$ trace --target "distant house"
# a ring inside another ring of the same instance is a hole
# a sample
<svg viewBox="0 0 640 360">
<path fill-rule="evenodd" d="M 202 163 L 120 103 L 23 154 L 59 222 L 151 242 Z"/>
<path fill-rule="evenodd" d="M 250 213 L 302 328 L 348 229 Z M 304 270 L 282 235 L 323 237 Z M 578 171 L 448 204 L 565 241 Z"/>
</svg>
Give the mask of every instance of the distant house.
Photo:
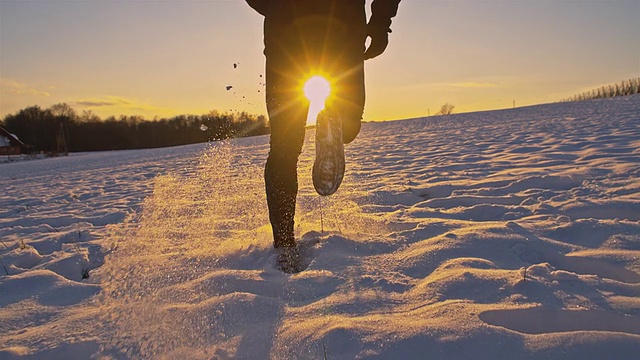
<svg viewBox="0 0 640 360">
<path fill-rule="evenodd" d="M 0 155 L 18 155 L 29 152 L 28 146 L 21 141 L 14 135 L 10 133 L 4 128 L 0 126 Z"/>
</svg>

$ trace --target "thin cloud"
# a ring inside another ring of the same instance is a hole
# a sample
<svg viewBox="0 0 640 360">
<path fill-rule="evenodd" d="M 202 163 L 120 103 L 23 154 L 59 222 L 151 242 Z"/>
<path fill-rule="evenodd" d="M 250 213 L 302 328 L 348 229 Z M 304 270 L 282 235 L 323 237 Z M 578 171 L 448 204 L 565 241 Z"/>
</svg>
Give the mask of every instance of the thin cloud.
<svg viewBox="0 0 640 360">
<path fill-rule="evenodd" d="M 150 104 L 139 102 L 139 101 L 118 96 L 103 96 L 105 97 L 76 100 L 75 103 L 81 107 L 90 108 L 98 108 L 105 109 L 112 108 L 108 111 L 113 111 L 117 109 L 124 112 L 129 112 L 133 111 L 137 112 L 141 111 L 149 113 L 150 112 L 154 112 L 163 114 L 174 113 L 173 109 L 155 106 Z"/>
<path fill-rule="evenodd" d="M 87 107 L 98 107 L 119 106 L 127 106 L 133 103 L 125 98 L 114 96 L 108 96 L 100 99 L 76 100 L 76 104 Z"/>
<path fill-rule="evenodd" d="M 424 90 L 446 90 L 450 91 L 453 89 L 469 89 L 496 88 L 505 86 L 498 83 L 492 82 L 457 82 L 455 83 L 416 83 L 409 85 L 396 86 L 392 89 L 397 90 L 411 90 L 415 91 Z"/>
<path fill-rule="evenodd" d="M 115 102 L 107 101 L 103 101 L 83 100 L 79 100 L 81 101 L 76 101 L 76 104 L 86 107 L 94 107 L 111 106 L 115 105 Z"/>
<path fill-rule="evenodd" d="M 8 92 L 15 95 L 40 96 L 51 96 L 51 94 L 45 91 L 39 90 L 31 87 L 26 84 L 10 79 L 4 79 L 0 78 L 0 88 L 2 92 Z"/>
<path fill-rule="evenodd" d="M 444 87 L 467 88 L 489 88 L 496 87 L 500 86 L 496 83 L 490 82 L 461 82 L 459 83 L 446 83 L 434 84 L 434 86 Z"/>
</svg>

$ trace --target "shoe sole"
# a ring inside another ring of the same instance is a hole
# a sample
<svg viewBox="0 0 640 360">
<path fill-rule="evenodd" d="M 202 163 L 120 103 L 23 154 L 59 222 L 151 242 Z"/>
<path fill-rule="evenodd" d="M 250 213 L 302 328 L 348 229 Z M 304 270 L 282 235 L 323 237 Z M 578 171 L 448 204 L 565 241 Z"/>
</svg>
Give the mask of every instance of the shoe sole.
<svg viewBox="0 0 640 360">
<path fill-rule="evenodd" d="M 317 193 L 322 196 L 327 196 L 336 192 L 341 184 L 344 175 L 345 167 L 345 160 L 343 139 L 342 132 L 342 124 L 340 118 L 330 118 L 324 113 L 320 113 L 317 120 L 315 140 L 316 140 L 316 157 L 312 172 L 312 176 L 314 187 Z"/>
</svg>

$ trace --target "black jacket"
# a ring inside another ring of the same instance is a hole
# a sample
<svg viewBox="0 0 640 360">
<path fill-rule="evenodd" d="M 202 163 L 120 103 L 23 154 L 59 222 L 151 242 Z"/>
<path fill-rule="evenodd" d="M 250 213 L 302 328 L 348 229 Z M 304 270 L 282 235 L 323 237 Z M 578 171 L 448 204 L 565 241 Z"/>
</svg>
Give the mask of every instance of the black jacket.
<svg viewBox="0 0 640 360">
<path fill-rule="evenodd" d="M 270 12 L 270 8 L 275 8 L 280 9 L 284 8 L 289 9 L 294 8 L 297 12 L 310 13 L 318 9 L 331 9 L 332 14 L 339 17 L 347 19 L 358 19 L 364 8 L 365 4 L 365 0 L 246 0 L 249 5 L 256 11 L 264 16 L 269 16 Z M 398 6 L 400 0 L 374 0 L 371 7 L 372 13 L 368 28 L 369 32 L 381 31 L 388 32 L 391 22 L 391 18 L 396 15 Z M 328 2 L 331 6 L 326 6 Z"/>
</svg>

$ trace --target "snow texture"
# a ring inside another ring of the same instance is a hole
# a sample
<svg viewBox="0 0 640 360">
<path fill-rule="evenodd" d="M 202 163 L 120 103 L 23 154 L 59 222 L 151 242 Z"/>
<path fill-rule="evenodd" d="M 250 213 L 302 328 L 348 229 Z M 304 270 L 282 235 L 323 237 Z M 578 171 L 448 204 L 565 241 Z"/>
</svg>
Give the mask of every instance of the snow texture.
<svg viewBox="0 0 640 360">
<path fill-rule="evenodd" d="M 311 130 L 301 157 L 296 230 L 307 270 L 290 276 L 276 270 L 262 174 L 268 148 L 268 136 L 164 149 L 74 154 L 68 157 L 0 164 L 0 359 L 544 359 L 637 359 L 640 344 L 640 95 L 621 98 L 367 124 L 356 141 L 346 147 L 347 171 L 338 193 L 322 199 L 314 192 L 311 177 L 314 149 Z"/>
</svg>

